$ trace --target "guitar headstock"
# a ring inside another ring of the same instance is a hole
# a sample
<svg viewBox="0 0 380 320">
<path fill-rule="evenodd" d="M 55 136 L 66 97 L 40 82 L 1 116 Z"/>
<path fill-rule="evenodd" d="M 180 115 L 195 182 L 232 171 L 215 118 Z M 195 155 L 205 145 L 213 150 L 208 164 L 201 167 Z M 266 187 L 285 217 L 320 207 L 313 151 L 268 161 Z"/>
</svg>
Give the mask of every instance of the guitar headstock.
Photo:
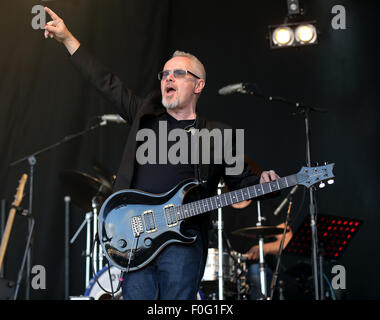
<svg viewBox="0 0 380 320">
<path fill-rule="evenodd" d="M 311 167 L 302 167 L 300 171 L 297 174 L 297 183 L 303 185 L 308 188 L 316 184 L 321 183 L 332 180 L 334 177 L 333 171 L 334 163 L 330 164 L 328 164 L 323 166 Z"/>
<path fill-rule="evenodd" d="M 14 200 L 12 204 L 12 206 L 18 207 L 20 204 L 22 200 L 25 186 L 28 176 L 27 174 L 23 174 L 20 180 L 19 179 L 19 183 L 16 194 L 15 195 Z"/>
</svg>

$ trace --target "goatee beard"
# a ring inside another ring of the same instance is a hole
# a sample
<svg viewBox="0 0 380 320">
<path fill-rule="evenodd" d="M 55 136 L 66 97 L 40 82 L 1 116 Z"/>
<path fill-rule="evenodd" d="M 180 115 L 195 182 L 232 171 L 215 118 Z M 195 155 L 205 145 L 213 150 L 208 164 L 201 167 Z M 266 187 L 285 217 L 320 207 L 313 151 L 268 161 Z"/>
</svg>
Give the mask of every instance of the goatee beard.
<svg viewBox="0 0 380 320">
<path fill-rule="evenodd" d="M 178 107 L 178 99 L 173 100 L 175 101 L 169 102 L 165 101 L 164 97 L 163 99 L 162 97 L 162 101 L 161 101 L 163 106 L 168 109 L 173 109 L 177 107 Z"/>
</svg>

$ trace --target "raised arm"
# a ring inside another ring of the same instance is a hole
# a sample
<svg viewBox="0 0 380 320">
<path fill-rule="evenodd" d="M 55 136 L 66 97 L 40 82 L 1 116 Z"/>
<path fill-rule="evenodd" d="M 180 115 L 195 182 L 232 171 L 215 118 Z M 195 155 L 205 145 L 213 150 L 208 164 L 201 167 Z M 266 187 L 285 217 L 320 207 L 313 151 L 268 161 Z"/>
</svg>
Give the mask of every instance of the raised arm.
<svg viewBox="0 0 380 320">
<path fill-rule="evenodd" d="M 131 124 L 137 112 L 138 107 L 141 105 L 142 100 L 133 94 L 131 90 L 125 86 L 119 77 L 111 72 L 108 68 L 104 67 L 97 59 L 86 50 L 67 28 L 63 20 L 49 8 L 45 6 L 45 11 L 48 13 L 52 20 L 46 24 L 44 34 L 45 38 L 53 38 L 59 42 L 64 44 L 71 56 L 71 61 L 78 70 L 111 104 L 115 106 L 118 113 L 130 124 Z"/>
</svg>

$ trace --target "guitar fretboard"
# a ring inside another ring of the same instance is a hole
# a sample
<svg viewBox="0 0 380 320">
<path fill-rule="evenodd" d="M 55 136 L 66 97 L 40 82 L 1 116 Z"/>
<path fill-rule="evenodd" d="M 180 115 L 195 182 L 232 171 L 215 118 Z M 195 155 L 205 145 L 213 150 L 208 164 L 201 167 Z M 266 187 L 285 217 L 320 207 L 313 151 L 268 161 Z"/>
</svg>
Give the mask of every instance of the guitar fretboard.
<svg viewBox="0 0 380 320">
<path fill-rule="evenodd" d="M 268 182 L 247 187 L 215 196 L 185 204 L 180 206 L 174 207 L 175 212 L 178 220 L 182 220 L 188 218 L 223 207 L 228 206 L 243 201 L 251 199 L 286 188 L 291 187 L 297 184 L 297 173 L 286 177 L 280 178 L 274 181 Z"/>
</svg>

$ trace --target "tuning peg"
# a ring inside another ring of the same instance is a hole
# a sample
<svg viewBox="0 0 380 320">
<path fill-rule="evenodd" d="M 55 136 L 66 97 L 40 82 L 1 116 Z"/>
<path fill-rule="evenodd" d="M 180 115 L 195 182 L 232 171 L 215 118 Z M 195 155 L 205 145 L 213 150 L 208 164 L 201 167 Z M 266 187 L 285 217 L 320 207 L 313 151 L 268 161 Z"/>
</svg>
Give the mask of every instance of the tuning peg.
<svg viewBox="0 0 380 320">
<path fill-rule="evenodd" d="M 326 182 L 331 185 L 332 184 L 334 183 L 334 180 L 332 179 L 330 179 Z"/>
<path fill-rule="evenodd" d="M 320 190 L 321 189 L 325 187 L 325 183 L 323 182 L 322 181 L 319 185 Z"/>
</svg>

